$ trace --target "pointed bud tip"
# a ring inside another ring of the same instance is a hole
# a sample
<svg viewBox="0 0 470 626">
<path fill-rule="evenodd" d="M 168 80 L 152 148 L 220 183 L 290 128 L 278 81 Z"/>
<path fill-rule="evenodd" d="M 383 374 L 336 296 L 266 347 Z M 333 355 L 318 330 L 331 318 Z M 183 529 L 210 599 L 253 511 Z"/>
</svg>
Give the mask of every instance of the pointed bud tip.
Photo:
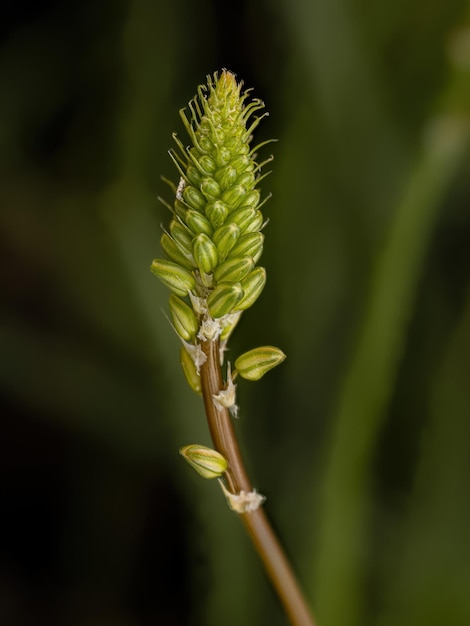
<svg viewBox="0 0 470 626">
<path fill-rule="evenodd" d="M 207 479 L 211 479 L 222 476 L 227 469 L 228 465 L 227 461 L 224 456 L 215 450 L 202 445 L 192 444 L 181 448 L 179 452 L 188 463 L 203 477 Z"/>
</svg>

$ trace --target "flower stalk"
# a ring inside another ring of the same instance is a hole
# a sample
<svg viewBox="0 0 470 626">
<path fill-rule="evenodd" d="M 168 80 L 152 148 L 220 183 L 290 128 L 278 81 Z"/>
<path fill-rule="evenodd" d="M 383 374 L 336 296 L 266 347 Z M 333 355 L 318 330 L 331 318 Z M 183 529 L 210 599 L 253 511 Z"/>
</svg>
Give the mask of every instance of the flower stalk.
<svg viewBox="0 0 470 626">
<path fill-rule="evenodd" d="M 181 448 L 181 454 L 200 475 L 206 478 L 218 478 L 229 507 L 242 518 L 293 626 L 314 626 L 314 622 L 287 558 L 269 523 L 262 507 L 265 498 L 254 489 L 246 470 L 232 423 L 237 413 L 235 376 L 255 381 L 286 358 L 279 348 L 268 346 L 253 349 L 237 358 L 232 376 L 230 363 L 226 364 L 225 381 L 223 375 L 224 355 L 227 342 L 243 312 L 253 305 L 263 290 L 266 280 L 266 269 L 257 265 L 263 250 L 264 235 L 261 231 L 265 223 L 260 209 L 263 203 L 257 186 L 263 177 L 261 168 L 272 159 L 257 163 L 256 152 L 263 144 L 251 148 L 252 133 L 266 113 L 255 115 L 265 107 L 260 99 L 250 98 L 249 90 L 244 91 L 231 72 L 225 70 L 208 77 L 208 85 L 199 87 L 197 95 L 180 114 L 192 145 L 185 147 L 177 136 L 173 135 L 177 148 L 169 153 L 181 177 L 176 185 L 168 181 L 174 194 L 173 205 L 163 202 L 171 212 L 171 221 L 160 240 L 166 259 L 155 259 L 150 269 L 171 291 L 169 305 L 172 324 L 182 343 L 181 363 L 188 383 L 193 390 L 202 394 L 210 433 L 215 450 L 195 444 Z"/>
</svg>

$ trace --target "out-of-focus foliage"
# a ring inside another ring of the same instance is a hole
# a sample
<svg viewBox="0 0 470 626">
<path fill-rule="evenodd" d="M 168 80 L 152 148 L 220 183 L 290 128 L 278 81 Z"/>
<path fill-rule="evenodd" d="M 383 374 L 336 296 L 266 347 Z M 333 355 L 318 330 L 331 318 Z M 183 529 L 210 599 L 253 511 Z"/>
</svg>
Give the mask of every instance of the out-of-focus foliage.
<svg viewBox="0 0 470 626">
<path fill-rule="evenodd" d="M 200 399 L 188 390 L 179 367 L 179 343 L 165 318 L 166 290 L 149 272 L 150 261 L 159 254 L 160 223 L 169 217 L 156 196 L 170 194 L 159 176 L 175 177 L 167 152 L 173 129 L 185 137 L 178 113 L 209 73 L 226 66 L 264 99 L 272 115 L 256 130 L 258 141 L 276 136 L 274 174 L 263 181 L 264 193 L 274 192 L 264 211 L 269 218 L 263 259 L 269 282 L 257 305 L 245 315 L 231 342 L 232 359 L 254 346 L 273 342 L 287 352 L 287 362 L 255 385 L 239 381 L 240 419 L 237 426 L 256 485 L 268 496 L 266 506 L 294 562 L 322 626 L 466 626 L 470 621 L 470 387 L 470 239 L 468 126 L 470 114 L 470 8 L 464 0 L 366 3 L 343 0 L 278 0 L 230 5 L 216 1 L 86 0 L 80 3 L 12 3 L 2 10 L 0 60 L 0 291 L 1 488 L 0 623 L 11 625 L 231 625 L 285 624 L 285 618 L 235 515 L 228 510 L 217 487 L 192 475 L 177 452 L 186 443 L 210 444 Z"/>
</svg>

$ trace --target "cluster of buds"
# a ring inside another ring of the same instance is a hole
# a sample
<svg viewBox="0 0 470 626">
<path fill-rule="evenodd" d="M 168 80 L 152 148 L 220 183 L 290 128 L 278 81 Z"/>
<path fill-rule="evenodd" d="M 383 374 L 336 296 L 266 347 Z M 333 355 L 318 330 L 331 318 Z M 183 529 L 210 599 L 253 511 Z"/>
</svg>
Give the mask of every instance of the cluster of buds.
<svg viewBox="0 0 470 626">
<path fill-rule="evenodd" d="M 206 359 L 200 342 L 219 340 L 221 365 L 227 341 L 244 311 L 254 304 L 266 284 L 266 269 L 257 265 L 262 253 L 264 237 L 262 230 L 265 222 L 260 209 L 264 202 L 257 187 L 263 177 L 261 170 L 272 158 L 257 163 L 256 152 L 263 144 L 250 147 L 253 131 L 265 114 L 254 115 L 265 107 L 261 100 L 250 97 L 249 89 L 244 91 L 231 72 L 225 70 L 208 77 L 207 85 L 199 87 L 196 97 L 180 113 L 191 143 L 190 147 L 185 147 L 176 134 L 172 135 L 178 148 L 169 152 L 180 176 L 178 184 L 168 181 L 174 193 L 173 204 L 164 203 L 171 212 L 170 226 L 162 233 L 161 244 L 166 258 L 153 260 L 151 270 L 171 291 L 169 306 L 172 325 L 182 342 L 181 363 L 190 387 L 200 394 L 201 388 L 199 369 Z M 236 359 L 233 377 L 228 365 L 226 386 L 214 398 L 214 402 L 236 414 L 234 377 L 238 375 L 249 380 L 257 380 L 286 357 L 282 351 L 272 346 L 252 350 Z"/>
</svg>

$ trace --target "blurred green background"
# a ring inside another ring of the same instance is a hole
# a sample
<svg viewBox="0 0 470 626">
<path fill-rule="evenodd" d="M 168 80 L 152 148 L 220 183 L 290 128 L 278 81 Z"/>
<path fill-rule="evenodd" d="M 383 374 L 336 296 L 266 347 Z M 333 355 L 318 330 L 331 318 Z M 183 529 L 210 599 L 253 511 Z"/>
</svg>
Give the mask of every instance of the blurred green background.
<svg viewBox="0 0 470 626">
<path fill-rule="evenodd" d="M 321 626 L 467 626 L 470 622 L 470 194 L 468 125 L 470 113 L 470 5 L 464 1 L 269 0 L 228 4 L 215 0 L 28 1 L 4 4 L 0 24 L 0 207 L 0 462 L 0 624 L 7 626 L 227 626 L 282 625 L 287 622 L 238 519 L 227 508 L 216 485 L 200 480 L 180 459 L 177 448 L 188 443 L 209 443 L 201 401 L 186 388 L 178 362 L 178 341 L 164 317 L 168 292 L 149 272 L 150 260 L 159 255 L 160 224 L 170 217 L 156 197 L 170 195 L 159 175 L 178 178 L 167 154 L 173 130 L 186 140 L 178 114 L 208 74 L 227 66 L 265 101 L 270 114 L 257 131 L 256 140 L 279 138 L 262 153 L 274 152 L 273 175 L 262 181 L 263 194 L 274 193 L 264 211 L 269 220 L 263 263 L 269 271 L 265 294 L 244 317 L 232 341 L 231 355 L 267 342 L 282 347 L 289 359 L 259 383 L 239 383 L 240 420 L 236 424 L 255 484 L 267 497 L 266 508 L 286 547 Z"/>
</svg>

